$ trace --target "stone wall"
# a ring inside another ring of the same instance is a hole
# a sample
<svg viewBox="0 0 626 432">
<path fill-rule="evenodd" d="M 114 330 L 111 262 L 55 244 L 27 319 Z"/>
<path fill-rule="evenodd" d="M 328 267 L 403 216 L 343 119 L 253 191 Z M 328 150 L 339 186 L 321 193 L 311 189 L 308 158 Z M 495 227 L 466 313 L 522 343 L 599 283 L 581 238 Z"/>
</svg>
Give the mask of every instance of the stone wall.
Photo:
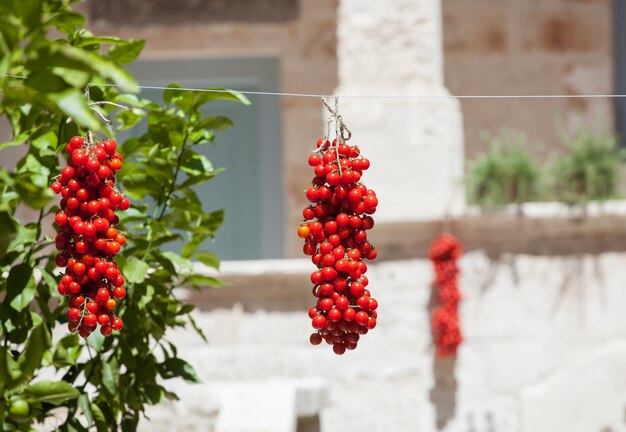
<svg viewBox="0 0 626 432">
<path fill-rule="evenodd" d="M 604 94 L 613 92 L 613 27 L 611 0 L 546 0 L 529 2 L 512 0 L 442 0 L 445 83 L 452 93 L 457 95 L 480 94 L 490 95 L 509 94 Z M 526 133 L 537 145 L 531 149 L 537 154 L 546 157 L 554 150 L 560 148 L 557 131 L 559 121 L 570 132 L 583 124 L 601 131 L 613 132 L 613 101 L 609 99 L 542 99 L 538 100 L 462 100 L 467 157 L 473 158 L 486 148 L 480 134 L 485 130 L 496 132 L 502 126 L 514 127 Z"/>
<path fill-rule="evenodd" d="M 465 340 L 455 360 L 435 360 L 431 344 L 428 310 L 433 272 L 428 261 L 417 259 L 371 265 L 370 278 L 372 290 L 379 300 L 380 323 L 376 329 L 362 338 L 357 349 L 338 358 L 328 346 L 311 347 L 308 342 L 311 326 L 304 310 L 276 310 L 281 301 L 268 301 L 264 307 L 250 307 L 235 303 L 232 307 L 213 309 L 205 304 L 196 318 L 210 340 L 207 346 L 189 331 L 173 334 L 181 355 L 193 363 L 204 385 L 177 385 L 182 402 L 161 406 L 147 412 L 152 421 L 144 423 L 140 430 L 169 431 L 182 427 L 190 431 L 209 431 L 219 418 L 225 397 L 237 388 L 246 388 L 278 423 L 286 413 L 275 412 L 285 386 L 299 387 L 304 381 L 317 383 L 323 390 L 323 404 L 309 404 L 319 411 L 319 430 L 326 432 L 353 430 L 383 431 L 510 432 L 606 432 L 623 430 L 626 401 L 624 366 L 626 359 L 626 323 L 623 318 L 626 301 L 625 253 L 536 256 L 506 254 L 492 260 L 482 252 L 471 252 L 461 259 L 460 289 L 464 298 L 460 310 Z M 307 261 L 224 263 L 223 274 L 247 275 L 259 291 L 265 286 L 264 271 L 284 272 L 301 279 L 301 291 L 308 292 Z M 241 431 L 233 421 L 229 430 Z M 240 412 L 242 417 L 256 413 Z"/>
</svg>

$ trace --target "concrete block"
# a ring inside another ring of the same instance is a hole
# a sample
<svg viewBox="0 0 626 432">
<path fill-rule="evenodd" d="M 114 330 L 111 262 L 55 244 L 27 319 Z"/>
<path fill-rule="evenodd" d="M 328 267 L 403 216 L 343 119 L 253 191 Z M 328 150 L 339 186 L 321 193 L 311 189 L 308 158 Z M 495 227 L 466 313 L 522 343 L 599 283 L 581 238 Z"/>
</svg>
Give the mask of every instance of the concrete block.
<svg viewBox="0 0 626 432">
<path fill-rule="evenodd" d="M 300 379 L 294 382 L 296 394 L 296 412 L 298 417 L 315 417 L 321 412 L 327 397 L 326 392 L 326 388 L 321 380 L 315 379 Z"/>
<path fill-rule="evenodd" d="M 221 406 L 215 426 L 215 432 L 296 432 L 297 419 L 296 412 L 296 395 L 294 387 L 290 385 L 277 383 L 269 383 L 265 384 L 236 384 L 225 386 L 221 389 Z"/>
</svg>

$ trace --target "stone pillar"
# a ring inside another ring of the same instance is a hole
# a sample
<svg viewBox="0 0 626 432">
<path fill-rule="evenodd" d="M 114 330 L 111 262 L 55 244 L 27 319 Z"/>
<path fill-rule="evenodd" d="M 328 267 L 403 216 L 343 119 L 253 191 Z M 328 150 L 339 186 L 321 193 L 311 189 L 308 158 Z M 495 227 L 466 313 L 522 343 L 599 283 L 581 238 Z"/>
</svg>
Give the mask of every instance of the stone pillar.
<svg viewBox="0 0 626 432">
<path fill-rule="evenodd" d="M 363 182 L 377 191 L 381 205 L 376 221 L 385 222 L 407 221 L 442 217 L 449 212 L 460 212 L 465 206 L 464 189 L 462 183 L 464 150 L 460 107 L 457 100 L 443 99 L 344 98 L 340 100 L 339 109 L 346 123 L 353 133 L 352 140 L 373 163 Z M 416 95 L 441 96 L 449 94 L 443 84 L 441 15 L 440 2 L 431 0 L 392 0 L 384 2 L 373 0 L 341 0 L 338 15 L 338 50 L 339 82 L 335 95 L 395 95 L 399 96 Z"/>
</svg>

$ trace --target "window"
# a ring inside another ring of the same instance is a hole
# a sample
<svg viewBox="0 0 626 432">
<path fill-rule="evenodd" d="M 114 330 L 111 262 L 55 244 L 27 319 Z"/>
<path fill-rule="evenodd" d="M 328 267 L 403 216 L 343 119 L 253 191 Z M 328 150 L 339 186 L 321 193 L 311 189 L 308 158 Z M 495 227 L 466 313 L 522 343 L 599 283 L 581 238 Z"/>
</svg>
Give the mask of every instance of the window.
<svg viewBox="0 0 626 432">
<path fill-rule="evenodd" d="M 215 167 L 223 167 L 227 169 L 205 185 L 199 186 L 196 191 L 206 211 L 225 208 L 225 221 L 218 231 L 214 242 L 203 245 L 206 249 L 216 253 L 223 259 L 245 259 L 278 258 L 283 256 L 283 240 L 282 157 L 280 99 L 272 96 L 249 95 L 252 105 L 246 106 L 230 102 L 212 102 L 205 106 L 206 114 L 228 116 L 235 124 L 234 128 L 216 132 L 216 145 L 207 145 L 197 148 L 210 159 Z M 204 87 L 217 86 L 246 91 L 278 91 L 279 61 L 273 58 L 241 58 L 237 59 L 202 59 L 141 60 L 129 67 L 141 85 L 163 86 L 176 81 L 184 87 Z M 141 96 L 161 102 L 162 90 L 143 89 Z"/>
</svg>

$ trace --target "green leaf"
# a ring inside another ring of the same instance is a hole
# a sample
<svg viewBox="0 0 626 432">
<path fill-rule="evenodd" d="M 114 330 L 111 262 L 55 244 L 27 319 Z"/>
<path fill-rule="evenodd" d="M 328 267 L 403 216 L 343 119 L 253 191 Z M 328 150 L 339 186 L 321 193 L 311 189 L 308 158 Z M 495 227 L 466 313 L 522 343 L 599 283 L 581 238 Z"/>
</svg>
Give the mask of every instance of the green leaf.
<svg viewBox="0 0 626 432">
<path fill-rule="evenodd" d="M 12 52 L 8 45 L 7 40 L 1 30 L 0 33 L 0 74 L 4 75 L 8 73 L 10 69 L 11 63 L 11 57 Z"/>
<path fill-rule="evenodd" d="M 121 220 L 126 223 L 131 222 L 142 222 L 148 219 L 148 215 L 146 213 L 139 210 L 131 207 L 119 215 Z"/>
<path fill-rule="evenodd" d="M 124 173 L 120 172 L 123 183 L 125 187 L 125 193 L 135 200 L 142 200 L 147 194 L 158 196 L 162 191 L 163 185 L 168 177 L 168 171 L 156 168 L 145 164 L 134 162 L 125 162 Z"/>
<path fill-rule="evenodd" d="M 121 64 L 127 64 L 135 61 L 143 49 L 145 44 L 145 40 L 130 40 L 126 43 L 117 45 L 112 48 L 108 53 L 109 58 L 114 61 Z"/>
<path fill-rule="evenodd" d="M 212 171 L 197 175 L 191 176 L 186 180 L 185 180 L 181 186 L 181 188 L 184 188 L 198 184 L 203 183 L 213 178 L 223 171 L 224 171 L 224 168 L 220 168 Z"/>
<path fill-rule="evenodd" d="M 68 116 L 72 117 L 74 121 L 87 128 L 97 130 L 101 130 L 103 126 L 92 113 L 87 104 L 83 93 L 77 89 L 69 89 L 62 92 L 50 94 L 48 97 Z"/>
<path fill-rule="evenodd" d="M 164 398 L 164 388 L 158 385 L 148 385 L 144 387 L 145 394 L 148 400 L 152 405 L 156 405 L 162 402 Z"/>
<path fill-rule="evenodd" d="M 41 0 L 22 0 L 13 2 L 13 10 L 20 19 L 25 26 L 29 29 L 33 29 L 40 24 L 41 10 L 42 4 Z"/>
<path fill-rule="evenodd" d="M 115 357 L 111 357 L 109 361 L 102 362 L 102 383 L 107 390 L 113 395 L 117 394 L 118 385 L 119 377 L 119 369 Z"/>
<path fill-rule="evenodd" d="M 82 34 L 77 36 L 74 42 L 74 46 L 81 48 L 92 45 L 99 45 L 104 44 L 117 45 L 126 41 L 117 37 L 109 36 L 94 36 L 90 34 Z"/>
<path fill-rule="evenodd" d="M 78 397 L 77 405 L 87 420 L 88 424 L 87 425 L 88 428 L 94 424 L 94 416 L 91 403 L 87 394 L 83 394 Z"/>
<path fill-rule="evenodd" d="M 217 269 L 219 269 L 220 262 L 219 257 L 215 254 L 210 252 L 202 251 L 195 254 L 196 258 L 202 263 L 207 266 Z"/>
<path fill-rule="evenodd" d="M 26 345 L 24 352 L 19 356 L 18 361 L 19 366 L 22 372 L 22 376 L 26 380 L 30 379 L 37 368 L 40 367 L 44 354 L 51 345 L 51 341 L 50 334 L 46 326 L 43 323 L 36 326 L 31 333 Z"/>
<path fill-rule="evenodd" d="M 33 147 L 39 150 L 39 156 L 56 156 L 56 151 L 55 151 L 58 146 L 58 138 L 55 132 L 51 131 L 47 131 L 39 134 L 32 139 L 32 143 Z M 47 172 L 46 177 L 46 187 L 47 185 Z"/>
<path fill-rule="evenodd" d="M 32 154 L 28 154 L 25 159 L 19 162 L 18 167 L 18 173 L 25 173 L 40 174 L 42 175 L 33 179 L 37 187 L 47 187 L 47 175 L 51 172 L 48 168 L 43 166 L 37 157 Z"/>
<path fill-rule="evenodd" d="M 34 243 L 36 239 L 36 227 L 25 227 L 18 224 L 17 226 L 17 230 L 14 237 L 13 237 L 8 246 L 8 250 L 10 251 L 14 250 L 18 251 L 22 251 L 28 246 Z M 11 220 L 15 220 L 13 217 Z M 8 227 L 5 224 L 4 227 Z"/>
<path fill-rule="evenodd" d="M 93 403 L 91 407 L 92 412 L 94 421 L 96 426 L 97 432 L 107 432 L 109 429 L 107 423 L 106 418 L 103 412 L 97 404 Z"/>
<path fill-rule="evenodd" d="M 80 355 L 83 345 L 79 343 L 78 335 L 72 334 L 61 339 L 55 346 L 52 362 L 55 367 L 60 368 L 75 365 Z"/>
<path fill-rule="evenodd" d="M 69 35 L 75 32 L 77 27 L 85 24 L 85 20 L 83 16 L 76 12 L 68 10 L 62 12 L 52 16 L 46 23 L 50 26 L 54 26 L 61 32 L 65 34 Z"/>
<path fill-rule="evenodd" d="M 68 432 L 89 432 L 88 429 L 83 426 L 80 421 L 78 417 L 70 417 L 68 421 L 68 425 L 67 425 L 65 430 Z"/>
<path fill-rule="evenodd" d="M 9 244 L 13 241 L 13 242 L 21 245 L 21 250 L 23 250 L 23 242 L 15 242 L 15 235 L 18 231 L 19 228 L 23 228 L 11 215 L 8 211 L 0 211 L 0 256 L 4 256 L 9 248 Z M 10 250 L 15 251 L 15 248 L 11 248 Z"/>
<path fill-rule="evenodd" d="M 198 89 L 198 91 L 190 92 L 175 90 L 177 88 L 181 88 L 180 84 L 174 83 L 167 86 L 172 90 L 164 90 L 164 99 L 167 105 L 173 104 L 188 115 L 198 111 L 201 106 L 209 102 L 217 100 L 228 100 L 242 103 L 250 106 L 250 102 L 245 95 L 236 91 L 215 87 Z"/>
<path fill-rule="evenodd" d="M 182 156 L 180 166 L 181 170 L 192 176 L 195 176 L 207 173 L 213 172 L 213 166 L 210 161 L 207 157 L 199 153 L 195 152 L 191 150 L 186 150 Z"/>
<path fill-rule="evenodd" d="M 41 275 L 46 284 L 49 288 L 51 292 L 55 292 L 56 289 L 58 284 L 53 274 L 48 271 L 45 269 L 41 269 Z"/>
<path fill-rule="evenodd" d="M 67 84 L 61 77 L 51 74 L 49 69 L 41 69 L 33 71 L 28 80 L 25 84 L 29 87 L 41 93 L 56 93 L 64 91 L 68 88 Z"/>
<path fill-rule="evenodd" d="M 42 165 L 38 158 L 34 154 L 29 154 L 18 163 L 18 168 L 14 186 L 16 192 L 20 194 L 20 198 L 28 205 L 37 209 L 44 207 L 53 196 L 48 186 L 48 178 L 50 171 L 46 166 Z"/>
<path fill-rule="evenodd" d="M 213 277 L 199 274 L 193 274 L 185 278 L 184 284 L 196 288 L 204 288 L 209 286 L 216 287 L 223 287 L 224 283 Z"/>
<path fill-rule="evenodd" d="M 79 395 L 79 391 L 66 381 L 41 381 L 26 388 L 25 393 L 43 403 L 43 402 L 58 406 L 70 400 L 76 399 Z"/>
<path fill-rule="evenodd" d="M 149 269 L 149 265 L 144 261 L 140 260 L 133 256 L 128 261 L 123 270 L 124 275 L 129 282 L 135 283 L 139 283 L 143 282 L 146 276 Z"/>
<path fill-rule="evenodd" d="M 199 130 L 195 130 L 189 134 L 189 141 L 195 145 L 205 144 L 207 143 L 214 142 L 215 137 L 214 133 L 206 129 L 201 129 Z"/>
<path fill-rule="evenodd" d="M 176 265 L 183 267 L 190 268 L 191 266 L 191 262 L 187 259 L 186 259 L 175 253 L 170 251 L 164 251 L 166 252 L 162 252 L 162 255 L 168 259 Z"/>
<path fill-rule="evenodd" d="M 68 45 L 64 45 L 59 48 L 61 54 L 68 59 L 78 61 L 92 68 L 93 70 L 104 78 L 109 79 L 123 91 L 131 93 L 138 93 L 138 88 L 136 82 L 128 72 L 114 63 L 96 54 L 74 47 Z"/>
<path fill-rule="evenodd" d="M 198 383 L 200 382 L 193 367 L 185 361 L 179 358 L 169 358 L 158 365 L 158 369 L 161 376 L 166 379 L 181 377 L 187 382 L 192 383 Z"/>
<path fill-rule="evenodd" d="M 65 82 L 73 87 L 80 88 L 84 88 L 89 82 L 90 78 L 90 74 L 86 71 L 76 69 L 72 68 L 62 67 L 54 67 L 50 70 L 55 76 L 59 77 L 65 81 Z"/>
<path fill-rule="evenodd" d="M 36 292 L 36 282 L 32 276 L 22 291 L 18 294 L 13 299 L 10 303 L 10 306 L 17 311 L 20 312 L 24 309 L 31 303 L 35 296 Z"/>
<path fill-rule="evenodd" d="M 201 232 L 208 235 L 212 235 L 220 227 L 224 220 L 224 209 L 220 209 L 213 212 L 206 214 L 202 214 L 200 225 L 194 229 L 196 233 Z"/>
<path fill-rule="evenodd" d="M 180 101 L 176 105 L 188 114 L 192 110 L 197 110 L 203 105 L 209 102 L 219 100 L 227 100 L 241 103 L 245 105 L 249 105 L 251 104 L 248 98 L 241 93 L 234 90 L 226 89 L 215 87 L 205 88 L 200 90 L 205 90 L 207 91 L 190 92 L 186 93 L 187 98 Z"/>
<path fill-rule="evenodd" d="M 215 117 L 208 117 L 203 120 L 196 125 L 197 128 L 206 129 L 210 129 L 217 130 L 224 129 L 234 126 L 233 122 L 229 119 L 221 116 Z"/>
<path fill-rule="evenodd" d="M 133 413 L 132 415 L 125 415 L 122 419 L 121 425 L 122 429 L 122 432 L 134 432 L 137 430 L 137 426 L 139 421 L 139 417 L 137 413 Z"/>
<path fill-rule="evenodd" d="M 118 111 L 115 116 L 115 120 L 119 125 L 120 130 L 126 130 L 131 128 L 137 124 L 145 118 L 146 114 L 144 111 L 138 108 L 131 108 L 129 111 L 123 110 Z"/>
<path fill-rule="evenodd" d="M 28 263 L 21 263 L 10 270 L 7 280 L 7 296 L 6 300 L 10 300 L 10 306 L 17 311 L 20 312 L 31 302 L 35 295 L 36 291 L 36 283 L 33 274 L 33 270 Z"/>
<path fill-rule="evenodd" d="M 185 258 L 190 258 L 194 253 L 205 238 L 205 236 L 198 236 L 194 235 L 191 240 L 186 243 L 183 247 L 181 251 L 181 255 Z"/>
<path fill-rule="evenodd" d="M 171 83 L 167 85 L 167 89 L 163 91 L 163 96 L 164 102 L 168 105 L 177 100 L 181 98 L 184 94 L 184 92 L 180 90 L 175 90 L 183 87 L 177 83 Z"/>
<path fill-rule="evenodd" d="M 96 350 L 96 351 L 100 351 L 100 350 L 103 346 L 105 341 L 105 337 L 99 332 L 93 332 L 92 335 L 87 338 L 87 344 Z"/>
<path fill-rule="evenodd" d="M 3 392 L 4 390 L 13 388 L 19 381 L 22 375 L 22 372 L 17 362 L 13 358 L 10 352 L 5 347 L 0 347 L 0 392 Z"/>
<path fill-rule="evenodd" d="M 208 343 L 208 339 L 205 334 L 203 330 L 199 327 L 197 323 L 191 314 L 190 312 L 187 316 L 194 329 L 198 335 L 202 338 L 205 343 Z"/>
<path fill-rule="evenodd" d="M 6 148 L 20 146 L 24 144 L 29 138 L 32 132 L 32 131 L 28 130 L 30 131 L 26 132 L 20 134 L 12 140 L 0 144 L 0 150 L 2 150 Z"/>
<path fill-rule="evenodd" d="M 138 307 L 142 308 L 146 307 L 148 304 L 154 300 L 155 288 L 151 285 L 147 285 L 145 288 L 145 292 L 141 297 L 138 303 Z"/>
<path fill-rule="evenodd" d="M 169 274 L 176 275 L 177 271 L 171 260 L 158 251 L 154 251 L 154 257 L 164 270 L 166 270 Z"/>
</svg>

